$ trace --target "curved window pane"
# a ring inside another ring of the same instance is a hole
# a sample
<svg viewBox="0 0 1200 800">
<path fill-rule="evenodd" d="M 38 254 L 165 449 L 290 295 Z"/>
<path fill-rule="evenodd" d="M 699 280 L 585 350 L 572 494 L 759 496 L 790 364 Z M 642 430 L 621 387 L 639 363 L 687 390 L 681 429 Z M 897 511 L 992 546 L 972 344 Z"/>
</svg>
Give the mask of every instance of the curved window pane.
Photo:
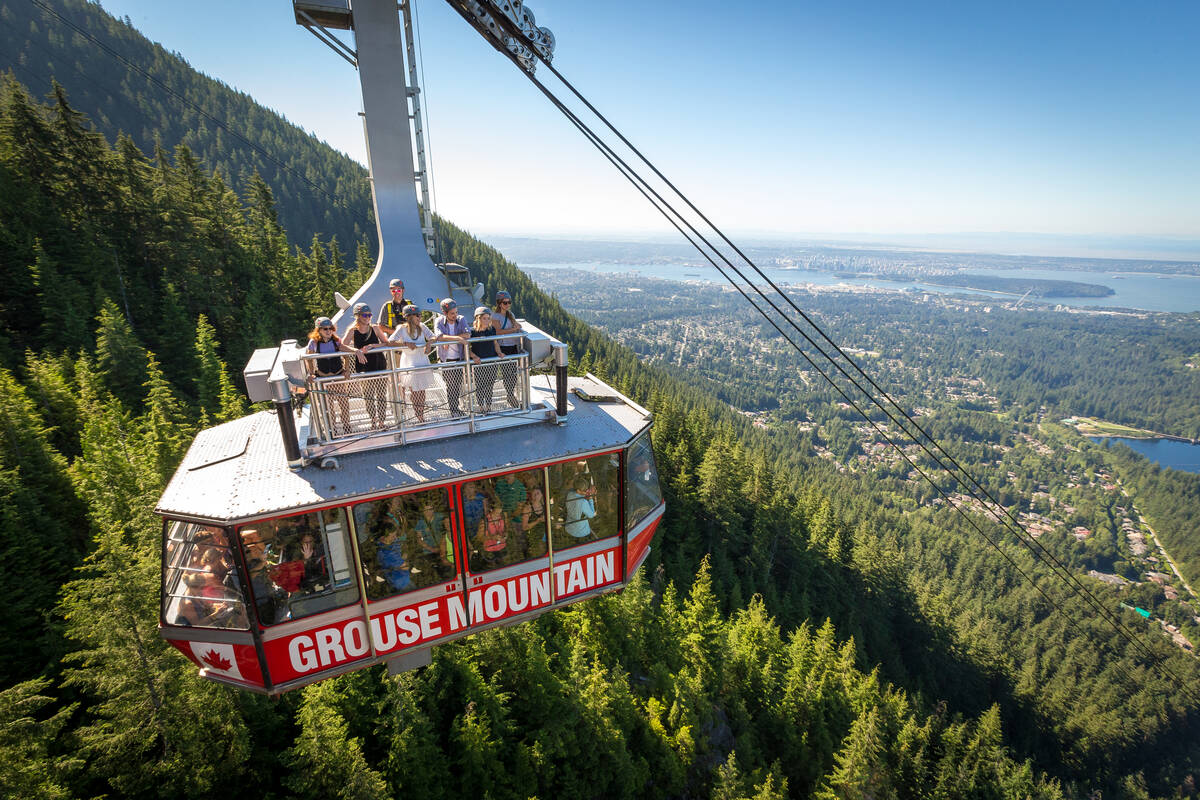
<svg viewBox="0 0 1200 800">
<path fill-rule="evenodd" d="M 239 534 L 250 576 L 251 589 L 261 624 L 268 626 L 309 616 L 359 601 L 358 589 L 354 576 L 347 531 L 345 509 L 336 508 L 285 518 L 261 521 L 240 529 Z"/>
<path fill-rule="evenodd" d="M 469 569 L 475 574 L 544 556 L 547 552 L 547 506 L 544 494 L 544 473 L 542 469 L 531 469 L 498 477 L 466 482 L 462 487 L 463 517 L 470 548 Z"/>
<path fill-rule="evenodd" d="M 434 489 L 361 504 L 354 507 L 355 526 L 361 555 L 367 596 L 371 601 L 455 579 L 454 551 L 446 489 Z"/>
<path fill-rule="evenodd" d="M 169 525 L 165 546 L 164 587 L 162 601 L 163 620 L 169 625 L 247 630 L 248 624 L 244 597 L 225 529 L 177 522 Z"/>
<path fill-rule="evenodd" d="M 618 454 L 612 453 L 549 466 L 551 514 L 554 548 L 559 550 L 583 543 L 616 535 L 619 527 L 617 483 L 619 464 Z"/>
<path fill-rule="evenodd" d="M 630 530 L 652 510 L 662 502 L 662 496 L 650 436 L 646 433 L 628 449 L 626 464 L 626 497 L 625 501 L 626 531 Z"/>
</svg>

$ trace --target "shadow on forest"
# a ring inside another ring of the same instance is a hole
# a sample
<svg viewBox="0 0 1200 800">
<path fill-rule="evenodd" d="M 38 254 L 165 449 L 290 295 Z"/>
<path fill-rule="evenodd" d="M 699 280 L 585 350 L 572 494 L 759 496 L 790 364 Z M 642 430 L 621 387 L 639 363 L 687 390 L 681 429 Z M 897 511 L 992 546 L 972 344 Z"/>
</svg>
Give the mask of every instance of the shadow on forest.
<svg viewBox="0 0 1200 800">
<path fill-rule="evenodd" d="M 998 669 L 988 670 L 962 653 L 949 630 L 928 619 L 919 609 L 916 598 L 894 570 L 885 567 L 869 576 L 806 545 L 801 536 L 792 534 L 776 549 L 771 569 L 755 568 L 748 557 L 734 559 L 736 567 L 721 569 L 721 554 L 712 552 L 714 588 L 726 613 L 744 605 L 751 594 L 761 594 L 768 609 L 786 635 L 807 621 L 815 630 L 828 618 L 835 627 L 839 641 L 855 639 L 858 667 L 867 673 L 878 666 L 880 678 L 907 692 L 921 716 L 947 712 L 976 718 L 994 704 L 999 704 L 1006 743 L 1020 759 L 1032 758 L 1035 767 L 1052 775 L 1062 776 L 1064 743 L 1054 734 L 1050 722 L 1026 700 L 1016 695 L 1011 680 Z M 689 585 L 706 551 L 700 550 L 695 532 L 680 538 L 678 525 L 665 525 L 660 545 L 645 567 L 651 575 L 661 562 L 669 579 L 681 587 Z"/>
</svg>

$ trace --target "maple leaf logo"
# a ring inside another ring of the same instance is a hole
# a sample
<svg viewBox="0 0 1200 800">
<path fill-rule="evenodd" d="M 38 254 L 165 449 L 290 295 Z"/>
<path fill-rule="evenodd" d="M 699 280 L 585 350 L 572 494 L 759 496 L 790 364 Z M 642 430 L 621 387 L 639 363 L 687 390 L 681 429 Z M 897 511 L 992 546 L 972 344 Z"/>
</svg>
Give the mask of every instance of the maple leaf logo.
<svg viewBox="0 0 1200 800">
<path fill-rule="evenodd" d="M 215 669 L 226 671 L 232 667 L 232 662 L 214 650 L 211 649 L 202 656 L 201 660 L 206 664 Z"/>
</svg>

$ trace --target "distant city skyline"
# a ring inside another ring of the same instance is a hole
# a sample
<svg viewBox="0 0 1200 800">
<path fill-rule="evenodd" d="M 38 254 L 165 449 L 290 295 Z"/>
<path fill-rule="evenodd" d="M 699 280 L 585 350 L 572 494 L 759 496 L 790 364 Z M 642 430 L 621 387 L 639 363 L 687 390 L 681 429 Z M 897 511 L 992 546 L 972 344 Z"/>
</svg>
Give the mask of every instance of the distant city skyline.
<svg viewBox="0 0 1200 800">
<path fill-rule="evenodd" d="M 618 0 L 600 5 L 530 0 L 538 21 L 558 37 L 555 65 L 716 221 L 727 230 L 765 237 L 877 241 L 979 237 L 1069 246 L 1141 241 L 1149 258 L 1200 258 L 1200 152 L 1200 64 L 1193 47 L 1200 7 L 1183 1 L 1136 8 L 1119 3 L 861 5 L 820 7 L 778 2 L 641 4 Z M 672 230 L 504 58 L 495 52 L 444 3 L 417 0 L 438 212 L 472 232 L 540 235 L 667 236 Z M 203 15 L 178 0 L 103 0 L 101 5 L 207 74 L 245 92 L 361 162 L 365 160 L 357 79 L 353 69 L 294 23 L 287 3 L 209 2 Z"/>
</svg>

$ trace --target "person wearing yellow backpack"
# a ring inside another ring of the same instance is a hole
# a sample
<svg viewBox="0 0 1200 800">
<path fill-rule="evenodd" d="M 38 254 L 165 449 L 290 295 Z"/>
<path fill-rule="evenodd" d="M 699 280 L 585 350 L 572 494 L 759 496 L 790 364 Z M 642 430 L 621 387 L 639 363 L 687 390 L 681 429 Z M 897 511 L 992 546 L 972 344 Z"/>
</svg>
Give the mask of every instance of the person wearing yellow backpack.
<svg viewBox="0 0 1200 800">
<path fill-rule="evenodd" d="M 404 297 L 405 290 L 403 281 L 397 277 L 388 282 L 392 300 L 383 305 L 377 325 L 383 329 L 390 338 L 393 332 L 405 323 L 403 312 L 404 307 L 408 305 L 416 305 Z"/>
</svg>

